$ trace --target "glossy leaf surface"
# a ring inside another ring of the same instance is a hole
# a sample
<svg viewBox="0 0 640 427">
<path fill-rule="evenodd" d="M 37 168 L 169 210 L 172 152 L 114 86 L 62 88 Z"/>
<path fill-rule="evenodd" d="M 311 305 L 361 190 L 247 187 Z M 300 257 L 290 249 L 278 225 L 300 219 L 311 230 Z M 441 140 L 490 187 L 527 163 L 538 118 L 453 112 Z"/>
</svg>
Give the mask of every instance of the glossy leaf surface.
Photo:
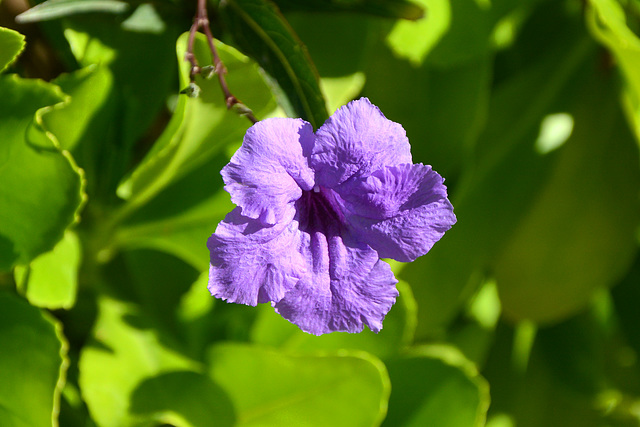
<svg viewBox="0 0 640 427">
<path fill-rule="evenodd" d="M 343 352 L 338 355 L 299 356 L 235 344 L 224 344 L 212 347 L 210 355 L 211 376 L 229 395 L 235 404 L 238 425 L 245 426 L 272 424 L 320 425 L 325 424 L 338 426 L 373 425 L 380 422 L 385 413 L 389 385 L 386 370 L 379 360 L 364 353 Z M 262 393 L 253 393 L 252 390 L 262 390 Z"/>
<path fill-rule="evenodd" d="M 4 182 L 0 189 L 0 204 L 4 207 L 0 211 L 0 270 L 6 270 L 16 263 L 26 264 L 40 254 L 51 249 L 62 236 L 66 228 L 76 220 L 77 211 L 83 202 L 82 177 L 69 153 L 61 150 L 54 139 L 48 138 L 31 142 L 24 137 L 34 120 L 38 120 L 37 113 L 46 107 L 62 102 L 65 98 L 57 87 L 43 82 L 19 79 L 14 76 L 3 76 L 0 80 L 0 95 L 4 101 L 0 104 L 0 114 L 4 119 L 0 126 L 0 137 L 3 143 L 0 149 L 0 181 Z"/>
<path fill-rule="evenodd" d="M 0 71 L 2 71 L 15 60 L 24 47 L 24 36 L 17 32 L 10 29 L 0 27 Z"/>
<path fill-rule="evenodd" d="M 228 22 L 234 33 L 234 39 L 244 53 L 255 59 L 271 76 L 277 83 L 282 91 L 279 101 L 288 114 L 302 118 L 310 122 L 315 129 L 319 128 L 328 117 L 323 96 L 319 88 L 317 72 L 305 48 L 274 5 L 268 0 L 233 0 L 228 2 L 226 7 Z"/>
<path fill-rule="evenodd" d="M 57 416 L 59 408 L 61 390 L 65 380 L 65 373 L 68 363 L 66 356 L 67 346 L 63 337 L 60 324 L 47 315 L 18 297 L 2 291 L 0 297 L 0 360 L 0 416 L 6 426 L 27 426 L 32 427 L 48 425 L 57 425 Z"/>
</svg>

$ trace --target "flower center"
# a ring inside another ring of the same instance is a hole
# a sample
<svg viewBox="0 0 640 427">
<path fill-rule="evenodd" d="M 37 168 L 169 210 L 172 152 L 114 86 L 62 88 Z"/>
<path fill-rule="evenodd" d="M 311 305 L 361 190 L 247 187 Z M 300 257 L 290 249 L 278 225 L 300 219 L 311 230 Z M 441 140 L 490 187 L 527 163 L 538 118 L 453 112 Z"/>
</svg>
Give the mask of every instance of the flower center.
<svg viewBox="0 0 640 427">
<path fill-rule="evenodd" d="M 344 219 L 333 191 L 331 190 L 316 186 L 310 191 L 304 191 L 301 197 L 298 201 L 297 209 L 300 214 L 298 219 L 302 230 L 310 232 L 321 232 L 326 235 L 338 233 L 344 221 Z"/>
</svg>

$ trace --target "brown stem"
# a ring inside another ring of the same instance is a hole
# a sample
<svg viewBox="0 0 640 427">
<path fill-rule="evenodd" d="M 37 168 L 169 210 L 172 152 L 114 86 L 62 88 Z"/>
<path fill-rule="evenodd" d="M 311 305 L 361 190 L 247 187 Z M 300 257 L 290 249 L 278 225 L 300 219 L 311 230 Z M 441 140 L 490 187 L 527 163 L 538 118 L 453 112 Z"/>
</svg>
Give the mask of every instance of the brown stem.
<svg viewBox="0 0 640 427">
<path fill-rule="evenodd" d="M 198 0 L 197 12 L 190 30 L 189 34 L 187 50 L 185 54 L 185 60 L 191 64 L 190 77 L 191 82 L 193 83 L 196 75 L 200 73 L 201 69 L 193 52 L 196 32 L 200 29 L 205 33 L 211 53 L 214 69 L 214 71 L 218 78 L 219 83 L 224 95 L 227 109 L 231 109 L 237 105 L 236 109 L 242 115 L 246 116 L 254 125 L 258 121 L 250 109 L 245 106 L 232 94 L 224 77 L 227 71 L 218 54 L 210 27 L 206 5 L 206 0 Z"/>
</svg>

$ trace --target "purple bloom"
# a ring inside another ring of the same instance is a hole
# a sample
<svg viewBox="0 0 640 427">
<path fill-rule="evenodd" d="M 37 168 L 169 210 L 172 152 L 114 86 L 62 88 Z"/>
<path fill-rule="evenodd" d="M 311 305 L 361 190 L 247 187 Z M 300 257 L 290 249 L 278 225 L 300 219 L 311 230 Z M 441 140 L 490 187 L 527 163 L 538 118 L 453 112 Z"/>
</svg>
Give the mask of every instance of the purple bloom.
<svg viewBox="0 0 640 427">
<path fill-rule="evenodd" d="M 389 266 L 380 257 L 409 262 L 426 253 L 456 221 L 442 178 L 428 166 L 412 163 L 409 143 L 402 126 L 389 120 L 365 97 L 340 108 L 314 133 L 311 125 L 300 119 L 268 119 L 257 123 L 247 131 L 242 145 L 222 171 L 226 189 L 237 206 L 219 225 L 207 242 L 211 255 L 209 289 L 214 296 L 231 302 L 253 305 L 270 302 L 277 312 L 306 332 L 318 335 L 335 331 L 361 332 L 365 324 L 376 333 L 382 328 L 382 321 L 397 297 L 396 280 Z"/>
</svg>

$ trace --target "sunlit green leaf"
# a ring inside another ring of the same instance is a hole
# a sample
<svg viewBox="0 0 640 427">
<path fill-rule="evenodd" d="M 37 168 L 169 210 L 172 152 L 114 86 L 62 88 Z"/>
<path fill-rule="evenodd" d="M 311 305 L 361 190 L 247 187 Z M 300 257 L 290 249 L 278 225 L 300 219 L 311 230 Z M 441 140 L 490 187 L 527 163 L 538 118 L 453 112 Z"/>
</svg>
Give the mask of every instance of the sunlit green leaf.
<svg viewBox="0 0 640 427">
<path fill-rule="evenodd" d="M 459 427 L 483 426 L 490 401 L 488 384 L 479 374 L 473 364 L 467 360 L 454 348 L 435 345 L 416 348 L 407 355 L 387 362 L 393 389 L 389 403 L 389 413 L 383 425 L 390 426 L 428 426 Z"/>
<path fill-rule="evenodd" d="M 354 99 L 361 91 L 365 83 L 365 77 L 364 73 L 359 72 L 342 77 L 326 78 L 322 78 L 320 84 L 327 102 L 327 109 L 332 112 Z"/>
<path fill-rule="evenodd" d="M 21 291 L 32 305 L 51 309 L 64 308 L 68 309 L 75 303 L 81 252 L 80 243 L 76 234 L 68 230 L 64 236 L 52 250 L 41 255 L 35 259 L 26 267 L 17 266 L 15 270 L 16 280 Z"/>
<path fill-rule="evenodd" d="M 143 3 L 137 7 L 135 11 L 122 24 L 122 28 L 130 31 L 157 34 L 162 34 L 166 29 L 166 24 L 156 10 L 152 3 Z"/>
<path fill-rule="evenodd" d="M 64 384 L 66 367 L 68 363 L 66 356 L 67 346 L 61 331 L 61 325 L 40 311 L 15 296 L 2 292 L 0 296 L 0 383 L 0 416 L 3 426 L 11 427 L 16 426 L 32 427 L 57 425 L 61 389 Z"/>
<path fill-rule="evenodd" d="M 104 297 L 99 302 L 99 317 L 94 327 L 93 340 L 83 348 L 79 363 L 80 375 L 79 381 L 83 397 L 94 420 L 101 426 L 121 426 L 131 424 L 136 417 L 131 411 L 131 401 L 133 393 L 144 381 L 162 373 L 178 370 L 190 370 L 195 367 L 193 362 L 165 345 L 165 339 L 133 305 L 123 303 Z"/>
<path fill-rule="evenodd" d="M 88 187 L 87 192 L 92 196 L 98 192 L 97 188 L 104 180 L 104 155 L 116 134 L 113 130 L 113 124 L 117 117 L 116 104 L 113 97 L 113 76 L 107 67 L 101 66 L 90 66 L 69 74 L 64 74 L 58 77 L 53 81 L 70 97 L 65 105 L 46 108 L 41 115 L 41 127 L 34 129 L 30 129 L 30 138 L 42 138 L 49 134 L 54 136 L 62 148 L 71 152 L 78 163 L 86 173 Z M 35 135 L 39 131 L 41 135 Z"/>
<path fill-rule="evenodd" d="M 625 12 L 620 4 L 613 0 L 591 0 L 588 17 L 588 22 L 591 30 L 596 38 L 612 51 L 625 77 L 627 85 L 625 92 L 625 106 L 631 122 L 634 126 L 637 140 L 640 144 L 640 74 L 638 70 L 640 66 L 640 37 L 629 28 L 626 22 Z"/>
<path fill-rule="evenodd" d="M 398 56 L 408 59 L 416 65 L 427 62 L 440 67 L 456 66 L 469 61 L 474 61 L 491 54 L 498 48 L 511 43 L 524 16 L 530 12 L 531 6 L 541 0 L 531 0 L 516 2 L 508 0 L 478 1 L 461 1 L 449 2 L 441 0 L 421 0 L 417 2 L 427 10 L 426 16 L 421 20 L 413 22 L 399 21 L 387 37 L 386 42 Z"/>
<path fill-rule="evenodd" d="M 235 41 L 244 52 L 258 62 L 271 76 L 277 83 L 282 91 L 279 101 L 290 116 L 303 118 L 311 123 L 315 129 L 321 126 L 328 117 L 323 96 L 319 87 L 317 72 L 304 47 L 278 10 L 269 0 L 231 0 L 225 3 L 225 20 L 231 29 Z"/>
<path fill-rule="evenodd" d="M 228 343 L 212 347 L 210 355 L 211 377 L 230 397 L 236 410 L 237 426 L 291 425 L 302 426 L 325 425 L 338 426 L 377 425 L 385 415 L 389 390 L 388 376 L 382 363 L 366 353 L 350 352 L 345 351 L 335 355 L 329 354 L 316 356 L 293 355 L 246 345 Z"/>
<path fill-rule="evenodd" d="M 113 117 L 111 111 L 105 111 L 105 105 L 113 83 L 111 74 L 107 68 L 91 66 L 71 74 L 66 74 L 58 77 L 55 82 L 70 99 L 65 105 L 55 108 L 51 108 L 42 114 L 42 123 L 46 130 L 54 134 L 61 147 L 75 153 L 81 144 L 96 144 L 103 139 L 103 135 L 107 132 L 107 127 L 109 123 L 109 119 Z"/>
<path fill-rule="evenodd" d="M 3 101 L 0 105 L 0 141 L 0 180 L 3 184 L 0 188 L 0 269 L 8 269 L 15 263 L 27 264 L 38 255 L 51 249 L 62 236 L 66 228 L 76 220 L 77 211 L 83 202 L 81 171 L 76 167 L 69 153 L 57 146 L 55 140 L 48 138 L 37 141 L 25 140 L 26 131 L 35 119 L 39 121 L 38 109 L 63 102 L 64 96 L 57 87 L 40 81 L 23 80 L 13 76 L 0 78 L 0 97 Z"/>
<path fill-rule="evenodd" d="M 15 20 L 20 24 L 43 21 L 65 17 L 71 15 L 83 13 L 94 12 L 118 14 L 126 11 L 129 5 L 125 2 L 116 0 L 47 0 L 20 14 Z"/>
<path fill-rule="evenodd" d="M 23 35 L 11 29 L 0 27 L 0 71 L 2 71 L 15 60 L 25 46 L 24 37 Z"/>
<path fill-rule="evenodd" d="M 395 24 L 394 28 L 387 37 L 387 42 L 396 54 L 402 57 L 406 57 L 415 64 L 419 65 L 447 31 L 450 25 L 451 19 L 451 4 L 446 0 L 420 0 L 420 2 L 428 11 L 428 16 L 418 21 L 412 22 L 401 21 Z"/>
</svg>

